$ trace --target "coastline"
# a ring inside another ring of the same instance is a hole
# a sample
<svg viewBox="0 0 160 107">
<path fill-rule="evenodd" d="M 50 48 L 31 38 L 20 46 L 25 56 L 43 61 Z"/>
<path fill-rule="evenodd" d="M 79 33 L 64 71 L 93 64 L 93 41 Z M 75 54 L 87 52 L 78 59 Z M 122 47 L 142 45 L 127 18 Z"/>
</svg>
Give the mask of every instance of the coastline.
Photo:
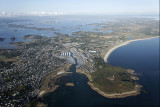
<svg viewBox="0 0 160 107">
<path fill-rule="evenodd" d="M 64 75 L 68 74 L 72 74 L 72 72 L 68 72 L 70 68 L 72 65 L 71 64 L 67 64 L 57 69 L 56 71 L 49 74 L 45 77 L 44 76 L 44 81 L 41 83 L 42 85 L 40 89 L 39 95 L 38 93 L 39 98 L 42 98 L 46 93 L 55 91 L 59 86 L 60 85 L 55 85 L 50 83 L 53 82 L 58 78 Z"/>
<path fill-rule="evenodd" d="M 53 88 L 46 90 L 42 90 L 39 94 L 39 98 L 42 98 L 46 93 L 55 91 L 59 86 L 57 85 L 58 86 L 54 86 Z"/>
<path fill-rule="evenodd" d="M 104 56 L 104 61 L 107 63 L 109 61 L 107 60 L 112 52 L 118 48 L 125 45 L 129 44 L 130 42 L 142 40 L 150 39 L 158 37 L 160 37 L 160 36 L 156 36 L 154 37 L 144 38 L 140 39 L 130 40 L 119 44 L 112 47 L 110 47 L 112 48 L 108 50 Z"/>
<path fill-rule="evenodd" d="M 40 99 L 33 102 L 36 103 L 34 106 L 39 107 L 46 107 L 49 105 L 47 104 L 46 104 L 38 100 L 43 100 L 44 95 L 45 95 L 50 92 L 53 92 L 60 87 L 60 85 L 56 85 L 53 83 L 57 80 L 56 79 L 61 77 L 67 74 L 68 75 L 72 74 L 72 72 L 69 72 L 70 68 L 72 65 L 73 64 L 64 64 L 66 65 L 62 66 L 56 70 L 57 71 L 51 73 L 44 77 L 44 79 L 41 83 L 42 86 L 39 88 L 39 93 L 37 98 Z M 66 83 L 66 86 L 74 86 L 74 84 L 68 83 Z"/>
<path fill-rule="evenodd" d="M 96 87 L 91 83 L 92 79 L 90 75 L 84 72 L 84 71 L 77 68 L 76 71 L 77 73 L 84 74 L 89 80 L 87 84 L 91 87 L 91 89 L 95 91 L 101 95 L 108 98 L 123 98 L 131 96 L 135 96 L 140 94 L 140 90 L 142 86 L 137 84 L 135 87 L 136 88 L 132 91 L 131 91 L 120 93 L 108 94 L 102 91 L 98 88 Z"/>
<path fill-rule="evenodd" d="M 98 88 L 97 88 L 90 82 L 88 82 L 88 84 L 90 87 L 101 95 L 108 98 L 123 98 L 131 96 L 135 96 L 140 94 L 140 88 L 143 86 L 137 85 L 135 86 L 135 90 L 121 93 L 108 94 L 102 91 Z"/>
</svg>

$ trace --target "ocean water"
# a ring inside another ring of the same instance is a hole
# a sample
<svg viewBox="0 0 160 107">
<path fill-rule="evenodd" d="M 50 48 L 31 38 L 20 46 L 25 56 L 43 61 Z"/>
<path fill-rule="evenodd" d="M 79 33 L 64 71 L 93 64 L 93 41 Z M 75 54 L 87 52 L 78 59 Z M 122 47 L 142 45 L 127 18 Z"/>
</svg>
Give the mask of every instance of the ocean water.
<svg viewBox="0 0 160 107">
<path fill-rule="evenodd" d="M 44 96 L 45 102 L 46 103 L 47 103 L 49 107 L 62 106 L 77 106 L 98 107 L 154 107 L 158 107 L 159 105 L 159 38 L 155 38 L 151 39 L 138 41 L 135 41 L 128 45 L 123 46 L 113 51 L 108 60 L 110 64 L 124 67 L 128 69 L 132 69 L 136 71 L 136 73 L 141 74 L 139 75 L 140 81 L 136 81 L 143 86 L 142 90 L 140 95 L 127 97 L 127 98 L 114 99 L 106 98 L 100 95 L 96 92 L 91 89 L 87 84 L 88 79 L 83 75 L 75 72 L 75 66 L 72 67 L 73 76 L 72 74 L 72 76 L 75 86 L 73 87 L 60 86 L 56 91 L 48 93 Z"/>
<path fill-rule="evenodd" d="M 87 85 L 88 79 L 84 75 L 76 73 L 75 66 L 75 64 L 72 69 L 73 75 L 72 74 L 73 81 L 75 85 L 74 87 L 70 87 L 62 86 L 54 92 L 47 93 L 44 97 L 45 101 L 50 107 L 57 106 L 77 106 L 100 107 L 114 107 L 119 106 L 123 107 L 128 106 L 132 107 L 139 106 L 158 106 L 159 104 L 159 58 L 159 38 L 154 38 L 152 39 L 132 42 L 131 44 L 123 46 L 115 50 L 110 56 L 108 60 L 110 64 L 115 65 L 134 70 L 141 75 L 139 75 L 140 79 L 138 82 L 139 84 L 143 85 L 142 91 L 140 95 L 119 99 L 111 99 L 103 97 L 93 90 Z M 0 48 L 17 48 L 13 45 L 9 45 L 10 42 L 30 41 L 30 39 L 25 40 L 23 37 L 28 34 L 39 35 L 50 37 L 54 37 L 56 32 L 67 34 L 71 36 L 72 32 L 79 31 L 89 31 L 104 32 L 95 30 L 97 28 L 101 28 L 101 26 L 90 25 L 90 24 L 97 23 L 112 21 L 117 21 L 109 17 L 87 16 L 57 16 L 55 17 L 28 17 L 8 18 L 6 19 L 0 18 L 0 37 L 6 38 L 5 40 L 0 42 Z M 22 28 L 17 28 L 9 27 L 9 24 L 24 25 L 28 27 L 49 28 L 53 28 L 58 29 L 55 31 L 38 30 Z M 9 37 L 16 37 L 16 41 L 11 41 Z"/>
<path fill-rule="evenodd" d="M 113 52 L 110 56 L 108 60 L 110 64 L 118 66 L 121 66 L 125 68 L 132 69 L 136 71 L 136 73 L 140 74 L 142 75 L 139 75 L 140 80 L 137 82 L 143 86 L 141 95 L 137 96 L 137 100 L 136 102 L 140 105 L 154 106 L 159 105 L 160 87 L 159 89 L 160 71 L 160 65 L 159 60 L 160 62 L 159 54 L 160 56 L 159 49 L 159 40 L 160 38 L 158 37 L 156 38 L 155 38 L 144 40 L 137 41 L 131 42 L 131 44 L 126 45 L 119 48 L 114 51 Z"/>
<path fill-rule="evenodd" d="M 156 14 L 156 16 L 152 15 L 121 15 L 112 15 L 114 16 L 108 15 L 61 15 L 59 16 L 25 16 L 9 17 L 5 17 L 7 18 L 0 17 L 0 37 L 5 39 L 4 41 L 0 41 L 0 49 L 3 48 L 17 48 L 13 45 L 10 45 L 10 42 L 18 42 L 31 41 L 31 39 L 24 40 L 26 39 L 22 38 L 26 35 L 30 34 L 31 35 L 38 35 L 50 37 L 55 37 L 57 32 L 60 33 L 64 34 L 68 34 L 69 36 L 73 36 L 72 33 L 78 31 L 89 31 L 106 33 L 115 32 L 109 29 L 105 31 L 99 30 L 104 27 L 102 26 L 104 25 L 95 25 L 98 23 L 102 23 L 115 22 L 122 18 L 132 18 L 130 19 L 137 18 L 150 18 L 154 19 L 159 18 Z M 28 28 L 11 27 L 10 25 L 21 25 L 25 27 L 44 28 L 53 28 L 56 30 L 40 30 Z M 13 41 L 10 40 L 11 36 L 17 38 Z"/>
<path fill-rule="evenodd" d="M 0 41 L 0 48 L 16 48 L 14 47 L 16 46 L 8 44 L 11 42 L 17 42 L 32 41 L 29 39 L 25 40 L 23 37 L 26 35 L 39 35 L 49 37 L 55 37 L 57 32 L 60 33 L 64 34 L 68 34 L 69 36 L 73 36 L 72 33 L 78 31 L 89 31 L 106 33 L 108 32 L 112 32 L 112 30 L 103 31 L 99 30 L 102 26 L 91 25 L 94 23 L 99 23 L 111 21 L 111 22 L 116 20 L 111 18 L 98 16 L 70 16 L 72 15 L 66 16 L 66 15 L 64 16 L 42 16 L 44 17 L 36 16 L 17 17 L 9 18 L 0 18 L 0 37 L 5 39 L 4 41 Z M 35 29 L 27 28 L 26 27 L 43 28 L 53 28 L 56 30 L 39 30 Z M 13 27 L 9 26 L 11 25 L 20 25 L 24 26 L 26 28 Z M 11 37 L 15 37 L 16 38 L 15 41 L 11 41 L 10 39 Z"/>
</svg>

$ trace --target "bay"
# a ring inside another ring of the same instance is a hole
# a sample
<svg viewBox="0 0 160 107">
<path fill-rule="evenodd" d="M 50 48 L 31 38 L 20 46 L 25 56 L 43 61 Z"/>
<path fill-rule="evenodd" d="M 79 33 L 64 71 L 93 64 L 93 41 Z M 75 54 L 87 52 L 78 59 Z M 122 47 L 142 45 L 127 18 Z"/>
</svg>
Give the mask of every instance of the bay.
<svg viewBox="0 0 160 107">
<path fill-rule="evenodd" d="M 72 70 L 73 74 L 72 76 L 74 81 L 75 86 L 74 87 L 70 87 L 62 86 L 55 91 L 53 92 L 48 93 L 44 96 L 45 102 L 46 103 L 47 103 L 49 107 L 58 106 L 78 106 L 99 107 L 107 107 L 105 106 L 111 107 L 115 106 L 122 107 L 132 107 L 139 106 L 152 107 L 159 106 L 159 37 L 155 38 L 143 40 L 131 42 L 131 44 L 120 47 L 111 53 L 108 60 L 109 61 L 108 63 L 113 65 L 120 66 L 121 66 L 128 69 L 132 69 L 136 71 L 136 73 L 140 74 L 139 76 L 140 80 L 137 82 L 143 86 L 142 90 L 140 95 L 127 97 L 127 98 L 116 99 L 112 99 L 106 98 L 100 95 L 96 92 L 91 89 L 87 84 L 88 80 L 84 75 L 76 73 L 75 71 L 75 67 L 74 65 Z"/>
</svg>

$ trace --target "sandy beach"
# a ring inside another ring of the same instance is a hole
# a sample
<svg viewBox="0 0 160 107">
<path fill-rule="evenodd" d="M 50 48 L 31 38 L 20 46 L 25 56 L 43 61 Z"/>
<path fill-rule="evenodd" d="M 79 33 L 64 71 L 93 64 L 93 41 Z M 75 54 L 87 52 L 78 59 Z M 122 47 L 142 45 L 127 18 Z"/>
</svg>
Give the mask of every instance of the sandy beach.
<svg viewBox="0 0 160 107">
<path fill-rule="evenodd" d="M 59 86 L 58 85 L 56 86 L 52 87 L 54 88 L 43 90 L 39 93 L 39 97 L 41 97 L 42 98 L 46 93 L 55 91 Z"/>
<path fill-rule="evenodd" d="M 115 46 L 112 47 L 114 48 L 109 49 L 109 51 L 105 54 L 104 59 L 105 62 L 108 62 L 108 60 L 107 60 L 111 53 L 116 49 L 122 46 L 129 44 L 131 42 L 136 41 L 149 39 L 158 37 L 160 36 L 156 36 L 156 37 L 145 38 L 141 39 L 130 40 L 119 44 Z"/>
<path fill-rule="evenodd" d="M 135 89 L 131 91 L 121 93 L 117 93 L 111 94 L 105 93 L 98 88 L 94 86 L 95 85 L 91 83 L 92 81 L 92 79 L 90 75 L 86 73 L 82 70 L 78 69 L 76 69 L 77 73 L 81 73 L 86 75 L 88 78 L 89 79 L 88 84 L 90 87 L 101 95 L 108 98 L 122 98 L 130 96 L 135 96 L 139 94 L 140 94 L 140 90 L 142 86 L 137 84 L 135 87 Z M 158 37 L 160 36 L 156 36 L 156 37 L 145 38 L 141 39 L 130 40 L 119 44 L 115 46 L 110 49 L 109 50 L 105 55 L 104 60 L 106 63 L 107 61 L 107 60 L 110 54 L 116 49 L 122 46 L 129 44 L 131 42 L 136 41 L 149 39 Z M 132 73 L 133 75 L 133 70 Z M 138 80 L 137 78 L 136 80 Z"/>
<path fill-rule="evenodd" d="M 45 77 L 44 78 L 43 82 L 40 84 L 42 84 L 39 90 L 40 90 L 39 95 L 39 97 L 43 97 L 46 93 L 55 91 L 59 86 L 60 85 L 54 85 L 54 81 L 56 81 L 56 79 L 64 75 L 68 74 L 72 74 L 72 72 L 68 72 L 70 68 L 72 65 L 73 64 L 65 64 L 65 65 L 57 69 L 56 71 L 49 74 Z"/>
</svg>

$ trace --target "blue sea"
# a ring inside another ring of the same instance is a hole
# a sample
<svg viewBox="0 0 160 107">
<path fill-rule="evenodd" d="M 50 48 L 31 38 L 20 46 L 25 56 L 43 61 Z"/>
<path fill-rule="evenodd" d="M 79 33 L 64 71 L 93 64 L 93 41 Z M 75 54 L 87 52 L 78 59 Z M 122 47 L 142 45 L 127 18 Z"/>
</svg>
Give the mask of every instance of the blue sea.
<svg viewBox="0 0 160 107">
<path fill-rule="evenodd" d="M 115 32 L 110 29 L 103 31 L 100 29 L 103 28 L 103 24 L 108 25 L 105 23 L 115 22 L 120 20 L 118 19 L 128 18 L 132 18 L 130 19 L 137 18 L 139 19 L 144 18 L 149 18 L 155 20 L 159 19 L 159 15 L 58 15 L 56 16 L 25 16 L 5 17 L 0 17 L 0 37 L 5 39 L 4 41 L 0 41 L 0 49 L 9 48 L 17 48 L 13 45 L 10 45 L 10 43 L 18 42 L 31 41 L 31 39 L 24 39 L 24 36 L 27 35 L 39 35 L 49 37 L 55 37 L 56 35 L 56 33 L 68 34 L 70 36 L 75 36 L 71 34 L 74 32 L 81 31 L 86 31 L 97 32 L 106 33 Z M 31 27 L 38 28 L 53 28 L 56 30 L 43 30 L 31 29 Z M 17 27 L 11 27 L 11 25 L 25 26 L 23 28 Z M 13 41 L 10 40 L 11 36 L 17 38 Z M 102 25 L 101 25 L 97 23 L 102 23 Z"/>
<path fill-rule="evenodd" d="M 60 106 L 74 106 L 101 107 L 159 107 L 159 72 L 160 72 L 159 67 L 159 37 L 145 40 L 135 41 L 130 44 L 120 47 L 111 53 L 108 60 L 109 62 L 107 63 L 117 66 L 121 66 L 128 69 L 132 69 L 136 71 L 135 72 L 139 74 L 138 76 L 140 79 L 138 83 L 144 87 L 141 90 L 141 94 L 136 96 L 131 96 L 126 98 L 114 99 L 106 98 L 100 95 L 96 92 L 91 89 L 87 84 L 88 79 L 83 75 L 75 72 L 75 66 L 73 66 L 71 71 L 73 72 L 72 78 L 73 78 L 75 86 L 73 87 L 60 86 L 56 91 L 48 93 L 44 96 L 45 102 L 49 107 Z"/>
<path fill-rule="evenodd" d="M 126 45 L 119 48 L 114 51 L 113 52 L 109 57 L 108 59 L 109 63 L 110 64 L 123 67 L 125 68 L 132 69 L 136 71 L 136 73 L 140 74 L 139 76 L 140 80 L 137 82 L 143 86 L 142 90 L 142 94 L 134 98 L 137 100 L 132 99 L 139 105 L 154 106 L 159 105 L 159 100 L 160 92 L 159 94 L 160 89 L 159 86 L 160 74 L 159 76 L 160 70 L 160 62 L 159 54 L 160 56 L 159 49 L 159 42 L 160 38 L 158 37 L 156 38 L 148 39 L 144 40 L 136 41 L 131 42 L 131 44 Z"/>
<path fill-rule="evenodd" d="M 112 52 L 108 59 L 108 63 L 113 65 L 120 66 L 124 67 L 124 68 L 136 70 L 134 71 L 139 74 L 140 81 L 136 81 L 143 86 L 142 90 L 140 95 L 119 99 L 112 99 L 106 98 L 98 94 L 98 93 L 91 89 L 89 85 L 87 84 L 88 80 L 84 75 L 76 73 L 75 64 L 72 68 L 73 75 L 72 76 L 75 86 L 71 87 L 62 86 L 53 92 L 47 93 L 44 97 L 45 103 L 47 103 L 49 107 L 58 106 L 77 106 L 100 107 L 132 107 L 139 106 L 150 107 L 159 106 L 159 75 L 160 70 L 159 69 L 159 38 L 153 38 L 151 39 L 131 42 L 131 44 L 126 45 L 119 48 Z M 13 45 L 8 44 L 11 42 L 32 41 L 29 39 L 25 40 L 23 37 L 28 34 L 35 35 L 40 35 L 50 37 L 56 37 L 55 32 L 67 34 L 72 37 L 72 32 L 79 31 L 87 31 L 102 32 L 104 31 L 96 30 L 104 26 L 97 26 L 92 23 L 101 23 L 117 21 L 113 18 L 106 16 L 107 17 L 101 16 L 102 17 L 96 16 L 56 16 L 52 17 L 26 17 L 4 18 L 0 18 L 0 37 L 5 39 L 4 41 L 0 41 L 0 48 L 17 48 Z M 23 25 L 28 27 L 47 28 L 53 28 L 57 29 L 56 31 L 40 30 L 21 28 L 9 27 L 10 24 Z M 9 37 L 16 37 L 15 41 L 11 41 Z M 115 32 L 110 30 L 103 33 L 110 32 Z M 132 36 L 129 37 L 132 39 Z"/>
<path fill-rule="evenodd" d="M 15 46 L 14 45 L 10 45 L 10 43 L 18 42 L 31 41 L 30 39 L 24 39 L 24 36 L 27 35 L 39 35 L 49 37 L 55 37 L 56 35 L 56 33 L 67 34 L 70 36 L 74 36 L 72 34 L 73 32 L 82 31 L 89 31 L 106 33 L 108 32 L 112 32 L 112 30 L 101 31 L 100 28 L 104 27 L 102 26 L 97 26 L 93 24 L 96 23 L 102 23 L 116 21 L 115 19 L 105 16 L 86 16 L 88 15 L 82 16 L 75 16 L 68 15 L 70 16 L 64 15 L 66 16 L 61 15 L 63 16 L 42 16 L 44 17 L 36 16 L 28 16 L 22 17 L 24 16 L 15 17 L 1 18 L 0 16 L 0 37 L 5 39 L 4 41 L 0 41 L 0 49 L 5 48 L 15 48 Z M 28 27 L 41 28 L 53 28 L 56 30 L 42 30 L 32 29 Z M 23 28 L 10 26 L 13 25 L 24 26 Z M 17 38 L 13 41 L 10 40 L 11 36 Z"/>
</svg>

